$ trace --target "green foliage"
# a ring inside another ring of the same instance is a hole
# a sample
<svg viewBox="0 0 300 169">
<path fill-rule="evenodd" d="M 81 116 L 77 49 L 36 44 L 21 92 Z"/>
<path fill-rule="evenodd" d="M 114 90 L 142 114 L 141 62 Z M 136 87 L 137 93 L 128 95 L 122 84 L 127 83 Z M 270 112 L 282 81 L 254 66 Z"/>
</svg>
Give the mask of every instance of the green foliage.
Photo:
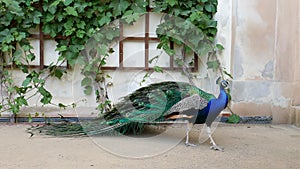
<svg viewBox="0 0 300 169">
<path fill-rule="evenodd" d="M 213 18 L 214 15 L 217 11 L 218 0 L 206 0 L 188 1 L 170 0 L 166 1 L 160 0 L 156 0 L 155 7 L 154 11 L 166 13 L 179 18 L 184 19 L 181 21 L 188 21 L 184 23 L 190 22 L 202 31 L 209 39 L 213 41 L 216 35 L 217 31 L 217 23 Z M 179 26 L 180 27 L 185 27 L 187 28 L 191 25 L 185 25 L 181 22 L 180 21 Z"/>
<path fill-rule="evenodd" d="M 110 77 L 101 69 L 106 63 L 107 57 L 113 52 L 109 45 L 119 39 L 120 32 L 119 28 L 111 22 L 117 19 L 127 24 L 132 24 L 143 14 L 147 11 L 148 1 L 140 0 L 94 0 L 90 1 L 76 0 L 43 0 L 40 8 L 38 7 L 40 0 L 22 0 L 18 1 L 4 0 L 0 0 L 0 60 L 3 60 L 5 54 L 11 54 L 12 58 L 7 62 L 1 62 L 0 66 L 6 68 L 1 75 L 1 85 L 6 87 L 8 92 L 8 97 L 2 97 L 5 102 L 0 103 L 0 111 L 10 111 L 14 113 L 18 113 L 21 107 L 28 105 L 28 99 L 36 95 L 40 95 L 42 104 L 52 104 L 52 93 L 46 89 L 45 84 L 49 77 L 53 77 L 61 80 L 67 71 L 58 64 L 68 62 L 71 67 L 78 63 L 83 65 L 81 72 L 85 77 L 80 84 L 84 87 L 84 94 L 91 94 L 96 90 L 96 96 L 102 97 L 105 92 L 105 79 Z M 185 49 L 194 51 L 202 57 L 210 51 L 223 50 L 222 45 L 212 45 L 217 32 L 217 23 L 213 18 L 217 8 L 218 0 L 205 0 L 189 1 L 169 0 L 165 1 L 159 0 L 154 1 L 154 12 L 165 13 L 170 15 L 165 15 L 165 22 L 162 22 L 157 29 L 157 33 L 160 40 L 158 48 L 162 49 L 171 56 L 175 55 L 175 51 L 169 47 L 169 43 L 174 42 L 179 46 L 188 43 Z M 43 70 L 37 70 L 29 68 L 29 63 L 35 60 L 36 56 L 32 52 L 33 48 L 28 41 L 30 34 L 29 30 L 37 28 L 41 22 L 43 24 L 42 31 L 55 39 L 58 44 L 56 48 L 60 55 L 58 60 L 47 68 Z M 15 81 L 10 70 L 12 64 L 24 73 L 26 77 L 19 86 Z M 111 103 L 105 100 L 98 99 L 101 103 L 98 108 L 102 110 Z M 209 63 L 208 68 L 216 69 L 217 63 Z M 163 72 L 162 68 L 155 66 L 154 71 L 159 72 Z M 61 108 L 67 107 L 62 103 L 56 105 Z M 95 88 L 92 87 L 96 84 L 103 84 Z M 175 62 L 183 64 L 182 59 Z M 148 73 L 145 78 L 150 75 Z"/>
<path fill-rule="evenodd" d="M 217 71 L 219 69 L 220 65 L 219 61 L 213 60 L 215 61 L 208 61 L 207 63 L 207 67 L 210 69 L 214 69 L 212 70 Z"/>
<path fill-rule="evenodd" d="M 233 124 L 239 123 L 241 119 L 240 116 L 239 116 L 236 114 L 232 114 L 232 115 L 228 117 L 228 121 L 226 122 L 231 123 L 235 123 Z"/>
<path fill-rule="evenodd" d="M 174 42 L 177 46 L 182 47 L 183 53 L 188 53 L 191 49 L 201 57 L 212 56 L 216 56 L 217 51 L 223 50 L 225 48 L 220 44 L 214 44 L 215 37 L 217 33 L 217 22 L 212 18 L 217 11 L 218 0 L 205 0 L 189 1 L 167 0 L 168 1 L 157 0 L 155 5 L 154 11 L 169 14 L 164 16 L 164 21 L 158 27 L 156 31 L 161 41 L 157 48 L 164 49 L 166 53 L 172 56 L 175 54 L 175 51 L 169 47 L 170 42 Z M 220 62 L 217 59 L 207 62 L 207 68 L 216 71 L 218 71 L 220 67 Z M 184 61 L 181 59 L 175 61 L 180 66 L 184 66 Z"/>
</svg>

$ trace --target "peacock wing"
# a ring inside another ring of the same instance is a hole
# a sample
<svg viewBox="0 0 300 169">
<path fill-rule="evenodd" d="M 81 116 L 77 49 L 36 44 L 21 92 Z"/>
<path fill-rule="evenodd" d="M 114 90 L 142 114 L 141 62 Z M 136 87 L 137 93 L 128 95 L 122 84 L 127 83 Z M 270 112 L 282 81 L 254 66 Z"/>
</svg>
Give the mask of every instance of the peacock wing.
<svg viewBox="0 0 300 169">
<path fill-rule="evenodd" d="M 215 99 L 215 96 L 209 93 L 205 92 L 199 88 L 195 86 L 191 85 L 187 83 L 180 82 L 178 83 L 180 87 L 181 93 L 183 99 L 178 102 L 171 107 L 165 114 L 166 118 L 167 116 L 172 114 L 175 115 L 182 112 L 189 112 L 193 110 L 202 110 L 207 107 L 208 103 L 211 99 Z"/>
<path fill-rule="evenodd" d="M 166 115 L 170 114 L 174 112 L 181 112 L 186 111 L 192 108 L 201 110 L 207 106 L 208 102 L 207 100 L 201 97 L 197 94 L 195 94 L 193 95 L 185 98 L 173 105 L 165 114 Z"/>
</svg>

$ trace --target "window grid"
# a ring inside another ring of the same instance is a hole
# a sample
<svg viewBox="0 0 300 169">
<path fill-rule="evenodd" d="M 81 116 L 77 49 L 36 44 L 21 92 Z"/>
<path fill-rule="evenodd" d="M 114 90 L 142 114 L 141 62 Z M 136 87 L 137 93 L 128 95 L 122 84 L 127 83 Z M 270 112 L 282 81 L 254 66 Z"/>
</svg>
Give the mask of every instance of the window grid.
<svg viewBox="0 0 300 169">
<path fill-rule="evenodd" d="M 120 24 L 120 28 L 119 49 L 119 66 L 106 66 L 102 68 L 105 70 L 114 70 L 118 69 L 135 70 L 141 70 L 141 69 L 146 71 L 151 70 L 153 70 L 153 68 L 149 67 L 149 43 L 154 41 L 159 42 L 159 38 L 155 37 L 150 37 L 149 35 L 150 21 L 150 15 L 151 9 L 149 8 L 147 13 L 145 15 L 145 35 L 144 37 L 124 36 L 124 26 L 121 22 Z M 145 61 L 144 66 L 142 67 L 125 67 L 123 63 L 124 63 L 124 42 L 131 42 L 129 41 L 134 42 L 139 41 L 143 41 L 145 44 L 145 49 L 144 47 L 145 53 L 144 52 Z M 170 55 L 170 66 L 168 67 L 163 67 L 164 69 L 169 70 L 176 70 L 180 69 L 179 67 L 175 67 L 174 62 L 174 57 Z M 189 69 L 194 72 L 198 70 L 198 57 L 196 53 L 194 53 L 194 65 Z M 174 43 L 170 42 L 170 48 L 174 50 Z M 183 58 L 185 61 L 186 56 L 184 54 Z"/>
</svg>

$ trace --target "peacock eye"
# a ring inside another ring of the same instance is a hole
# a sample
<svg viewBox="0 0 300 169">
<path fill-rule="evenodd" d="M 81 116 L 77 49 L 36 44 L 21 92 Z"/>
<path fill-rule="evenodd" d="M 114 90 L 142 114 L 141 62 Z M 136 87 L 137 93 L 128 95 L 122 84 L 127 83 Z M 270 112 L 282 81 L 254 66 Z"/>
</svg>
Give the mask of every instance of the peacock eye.
<svg viewBox="0 0 300 169">
<path fill-rule="evenodd" d="M 226 87 L 227 86 L 230 84 L 226 81 L 222 81 L 222 86 Z"/>
</svg>

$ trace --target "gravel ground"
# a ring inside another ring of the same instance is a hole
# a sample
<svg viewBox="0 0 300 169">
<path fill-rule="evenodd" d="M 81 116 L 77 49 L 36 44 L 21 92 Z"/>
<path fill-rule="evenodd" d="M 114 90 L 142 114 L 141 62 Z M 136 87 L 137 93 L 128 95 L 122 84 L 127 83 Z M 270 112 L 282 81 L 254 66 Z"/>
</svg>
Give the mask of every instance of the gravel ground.
<svg viewBox="0 0 300 169">
<path fill-rule="evenodd" d="M 127 157 L 121 157 L 101 148 L 94 139 L 88 137 L 74 138 L 63 138 L 40 136 L 40 135 L 30 138 L 26 130 L 29 126 L 24 124 L 14 125 L 6 125 L 2 124 L 0 127 L 0 168 L 7 169 L 85 169 L 94 168 L 98 169 L 115 168 L 129 168 L 134 169 L 149 168 L 153 169 L 168 168 L 226 168 L 230 169 L 253 168 L 268 168 L 272 169 L 291 168 L 300 168 L 300 129 L 292 126 L 286 125 L 231 125 L 219 124 L 213 135 L 215 140 L 220 146 L 225 148 L 224 152 L 210 150 L 208 141 L 194 147 L 185 147 L 184 142 L 180 142 L 167 151 L 163 151 L 151 157 L 134 159 Z M 116 137 L 105 137 L 104 140 L 115 145 L 114 141 L 119 143 L 116 149 L 129 148 L 134 152 L 134 148 L 139 146 L 135 142 Z M 173 144 L 172 140 L 163 139 L 155 144 L 139 139 L 139 142 L 143 142 L 152 149 L 154 149 L 162 145 Z M 200 126 L 195 126 L 191 133 L 191 142 L 195 143 L 199 135 Z M 176 130 L 184 131 L 184 127 L 177 127 Z"/>
</svg>

